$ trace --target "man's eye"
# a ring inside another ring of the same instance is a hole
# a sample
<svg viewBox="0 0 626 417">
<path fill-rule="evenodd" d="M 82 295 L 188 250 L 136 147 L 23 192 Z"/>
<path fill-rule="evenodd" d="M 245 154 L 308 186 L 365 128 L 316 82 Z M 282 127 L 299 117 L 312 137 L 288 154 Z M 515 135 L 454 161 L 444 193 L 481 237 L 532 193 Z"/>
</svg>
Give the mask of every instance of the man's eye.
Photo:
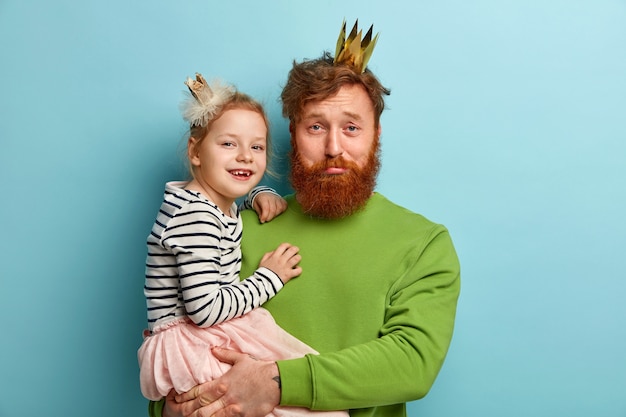
<svg viewBox="0 0 626 417">
<path fill-rule="evenodd" d="M 347 130 L 351 132 L 355 132 L 359 129 L 355 126 L 349 126 L 348 125 Z"/>
<path fill-rule="evenodd" d="M 317 125 L 312 125 L 311 127 L 311 131 L 312 130 L 316 131 L 321 130 L 321 126 L 316 124 Z"/>
</svg>

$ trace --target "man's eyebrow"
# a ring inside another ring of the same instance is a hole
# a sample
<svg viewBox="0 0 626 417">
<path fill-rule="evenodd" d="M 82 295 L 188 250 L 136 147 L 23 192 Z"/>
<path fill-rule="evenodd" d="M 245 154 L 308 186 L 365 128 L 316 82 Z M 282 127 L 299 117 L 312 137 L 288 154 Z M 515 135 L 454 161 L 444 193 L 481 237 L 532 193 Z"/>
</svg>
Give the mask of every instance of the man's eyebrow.
<svg viewBox="0 0 626 417">
<path fill-rule="evenodd" d="M 318 112 L 311 112 L 303 115 L 302 119 L 304 120 L 313 119 L 322 119 L 327 117 L 323 114 Z M 342 114 L 353 120 L 361 121 L 362 119 L 361 115 L 358 113 L 347 111 L 343 111 Z"/>
<path fill-rule="evenodd" d="M 362 118 L 361 115 L 357 113 L 347 111 L 343 113 L 348 116 L 352 119 L 359 121 L 363 119 Z"/>
<path fill-rule="evenodd" d="M 324 116 L 321 113 L 311 112 L 310 112 L 302 115 L 302 119 L 305 119 L 320 118 Z"/>
</svg>

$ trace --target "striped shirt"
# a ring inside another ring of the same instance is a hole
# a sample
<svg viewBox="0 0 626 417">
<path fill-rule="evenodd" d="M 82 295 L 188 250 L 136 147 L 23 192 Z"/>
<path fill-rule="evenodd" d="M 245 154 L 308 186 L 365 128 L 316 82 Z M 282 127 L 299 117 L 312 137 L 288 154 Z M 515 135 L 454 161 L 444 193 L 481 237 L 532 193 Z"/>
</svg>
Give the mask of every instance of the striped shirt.
<svg viewBox="0 0 626 417">
<path fill-rule="evenodd" d="M 231 210 L 233 217 L 227 216 L 213 203 L 197 192 L 184 189 L 186 182 L 171 182 L 166 184 L 164 199 L 151 232 L 147 239 L 146 273 L 144 291 L 147 303 L 148 327 L 152 330 L 180 317 L 187 316 L 198 326 L 208 327 L 242 315 L 263 304 L 277 293 L 284 286 L 279 277 L 267 268 L 260 267 L 248 278 L 240 280 L 242 223 L 237 206 L 233 204 Z"/>
</svg>

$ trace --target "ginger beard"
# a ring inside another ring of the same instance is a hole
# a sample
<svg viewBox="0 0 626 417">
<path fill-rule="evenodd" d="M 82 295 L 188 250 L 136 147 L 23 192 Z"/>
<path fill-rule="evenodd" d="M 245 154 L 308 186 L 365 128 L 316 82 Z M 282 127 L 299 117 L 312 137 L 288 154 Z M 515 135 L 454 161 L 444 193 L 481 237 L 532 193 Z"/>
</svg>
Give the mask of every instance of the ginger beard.
<svg viewBox="0 0 626 417">
<path fill-rule="evenodd" d="M 361 168 L 356 163 L 344 160 L 341 156 L 334 158 L 328 158 L 311 166 L 306 166 L 300 157 L 295 141 L 292 140 L 292 150 L 290 154 L 291 170 L 290 178 L 292 186 L 296 193 L 297 201 L 301 204 L 303 211 L 311 216 L 328 219 L 339 219 L 352 214 L 364 206 L 373 193 L 380 166 L 380 149 L 379 140 L 375 139 L 366 164 Z M 325 173 L 326 168 L 337 167 L 348 168 L 348 172 L 338 175 L 330 175 Z"/>
</svg>

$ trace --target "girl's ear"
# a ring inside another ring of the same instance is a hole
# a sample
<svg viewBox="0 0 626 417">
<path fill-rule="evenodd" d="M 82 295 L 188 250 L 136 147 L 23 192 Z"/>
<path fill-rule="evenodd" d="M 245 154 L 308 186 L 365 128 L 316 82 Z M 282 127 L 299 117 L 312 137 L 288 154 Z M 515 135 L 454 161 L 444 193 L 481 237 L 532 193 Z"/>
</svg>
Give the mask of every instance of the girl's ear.
<svg viewBox="0 0 626 417">
<path fill-rule="evenodd" d="M 188 140 L 187 147 L 187 154 L 189 161 L 192 166 L 200 166 L 200 159 L 198 155 L 197 147 L 198 141 L 197 139 L 191 136 L 190 136 Z"/>
</svg>

